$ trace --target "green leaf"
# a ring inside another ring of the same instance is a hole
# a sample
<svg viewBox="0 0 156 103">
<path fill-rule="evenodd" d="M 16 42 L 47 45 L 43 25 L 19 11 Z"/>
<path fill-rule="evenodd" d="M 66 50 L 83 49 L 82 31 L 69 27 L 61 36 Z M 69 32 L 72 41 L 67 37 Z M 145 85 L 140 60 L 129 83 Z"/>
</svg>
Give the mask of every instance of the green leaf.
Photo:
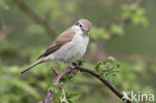
<svg viewBox="0 0 156 103">
<path fill-rule="evenodd" d="M 48 90 L 49 91 L 51 91 L 57 94 L 59 92 L 59 88 L 58 85 L 53 85 L 49 87 Z"/>
<path fill-rule="evenodd" d="M 97 62 L 96 67 L 95 65 L 95 70 L 99 73 L 101 77 L 104 77 L 108 80 L 112 82 L 114 82 L 116 77 L 117 77 L 118 71 L 119 73 L 119 68 L 120 66 L 117 60 L 113 57 L 108 57 L 108 59 L 106 61 L 102 62 Z"/>
<path fill-rule="evenodd" d="M 146 17 L 145 16 L 145 9 L 136 5 L 132 4 L 133 5 L 124 5 L 122 8 L 123 11 L 122 16 L 123 19 L 127 19 L 127 18 L 131 19 L 134 24 L 141 24 L 145 27 L 148 26 L 148 21 Z"/>
<path fill-rule="evenodd" d="M 95 39 L 104 39 L 108 40 L 110 37 L 108 33 L 105 29 L 101 28 L 97 28 L 93 27 L 90 33 L 90 38 Z"/>
<path fill-rule="evenodd" d="M 118 25 L 113 24 L 111 27 L 111 30 L 119 35 L 123 35 L 124 31 L 123 28 Z"/>
</svg>

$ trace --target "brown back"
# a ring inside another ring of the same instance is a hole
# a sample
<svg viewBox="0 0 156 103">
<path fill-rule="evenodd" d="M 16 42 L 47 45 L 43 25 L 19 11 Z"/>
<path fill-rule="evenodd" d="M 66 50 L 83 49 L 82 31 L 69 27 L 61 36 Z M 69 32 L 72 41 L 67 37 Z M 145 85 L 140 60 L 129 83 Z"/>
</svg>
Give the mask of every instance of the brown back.
<svg viewBox="0 0 156 103">
<path fill-rule="evenodd" d="M 75 32 L 70 29 L 67 29 L 66 31 L 62 33 L 53 41 L 52 46 L 51 44 L 48 48 L 39 58 L 47 56 L 52 53 L 59 49 L 60 48 L 65 44 L 71 41 L 73 37 L 75 34 Z"/>
</svg>

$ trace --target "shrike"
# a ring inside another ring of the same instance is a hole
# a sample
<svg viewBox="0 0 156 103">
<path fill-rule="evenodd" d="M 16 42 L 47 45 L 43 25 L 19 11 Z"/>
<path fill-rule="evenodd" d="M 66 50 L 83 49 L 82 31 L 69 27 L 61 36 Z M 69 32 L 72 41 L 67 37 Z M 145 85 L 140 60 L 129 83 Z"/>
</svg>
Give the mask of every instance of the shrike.
<svg viewBox="0 0 156 103">
<path fill-rule="evenodd" d="M 21 72 L 19 73 L 22 74 L 28 70 L 41 63 L 48 61 L 53 61 L 53 60 L 66 64 L 67 66 L 74 62 L 78 59 L 82 57 L 86 51 L 86 49 L 88 45 L 89 40 L 88 33 L 90 30 L 92 26 L 91 22 L 85 19 L 80 19 L 72 26 L 59 35 L 53 42 L 46 50 L 38 59 L 38 60 L 29 66 Z"/>
</svg>

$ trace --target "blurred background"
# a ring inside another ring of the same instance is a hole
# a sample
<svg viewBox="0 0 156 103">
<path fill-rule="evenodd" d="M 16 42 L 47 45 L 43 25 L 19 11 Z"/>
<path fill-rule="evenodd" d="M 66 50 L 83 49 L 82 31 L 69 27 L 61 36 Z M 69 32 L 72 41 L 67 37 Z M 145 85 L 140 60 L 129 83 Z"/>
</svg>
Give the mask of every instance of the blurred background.
<svg viewBox="0 0 156 103">
<path fill-rule="evenodd" d="M 72 26 L 79 18 L 85 18 L 91 21 L 93 25 L 93 27 L 89 35 L 91 39 L 86 53 L 84 58 L 87 62 L 83 65 L 94 70 L 97 62 L 105 60 L 110 56 L 112 56 L 117 59 L 120 64 L 119 71 L 116 76 L 112 81 L 112 84 L 121 91 L 132 91 L 144 93 L 156 94 L 156 80 L 155 82 L 156 74 L 156 22 L 156 0 L 0 0 L 0 103 L 29 103 L 41 101 L 45 96 L 48 89 L 51 85 L 54 75 L 51 71 L 52 68 L 56 69 L 58 72 L 63 70 L 66 68 L 64 65 L 55 63 L 48 63 L 42 64 L 34 68 L 30 71 L 24 74 L 22 78 L 18 77 L 18 73 L 35 60 L 51 43 L 60 33 L 70 26 Z M 77 73 L 73 80 L 64 83 L 65 92 L 71 92 L 79 95 L 71 101 L 75 103 L 121 103 L 121 100 L 108 89 L 108 88 L 93 77 L 84 73 Z"/>
</svg>

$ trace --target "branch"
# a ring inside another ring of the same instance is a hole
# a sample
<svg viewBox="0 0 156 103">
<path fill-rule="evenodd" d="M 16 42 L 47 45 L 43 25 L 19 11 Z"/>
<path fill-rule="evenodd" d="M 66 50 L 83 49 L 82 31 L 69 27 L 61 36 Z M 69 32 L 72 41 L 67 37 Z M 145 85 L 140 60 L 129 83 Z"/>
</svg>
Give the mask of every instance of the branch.
<svg viewBox="0 0 156 103">
<path fill-rule="evenodd" d="M 109 22 L 109 25 L 110 25 L 110 23 L 117 22 L 117 21 L 121 21 L 119 22 L 119 25 L 121 28 L 125 28 L 130 23 L 131 20 L 130 18 L 123 19 L 123 20 L 119 19 L 120 18 L 112 19 L 112 20 L 110 20 L 104 23 L 104 24 L 106 23 Z M 110 39 L 109 40 L 105 40 L 105 44 L 108 43 L 110 40 L 112 40 L 113 38 L 117 36 L 117 33 L 113 32 L 110 33 Z M 135 0 L 135 2 L 132 3 L 135 4 L 135 5 L 140 6 L 141 3 L 142 3 L 142 0 Z M 110 21 L 110 22 L 109 21 Z"/>
<path fill-rule="evenodd" d="M 122 20 L 123 19 L 116 17 L 118 18 L 113 18 L 104 22 L 102 25 L 103 28 L 105 28 L 109 26 L 113 23 L 117 22 L 121 22 Z"/>
<path fill-rule="evenodd" d="M 77 66 L 76 68 L 81 71 L 88 73 L 94 76 L 102 82 L 115 94 L 122 100 L 123 96 L 122 92 L 121 94 L 119 90 L 114 87 L 111 83 L 104 78 L 102 78 L 99 74 L 95 72 L 90 69 L 86 68 L 82 66 Z M 128 99 L 126 103 L 133 103 L 130 101 Z"/>
<path fill-rule="evenodd" d="M 67 74 L 72 72 L 73 70 L 77 70 L 88 73 L 94 76 L 107 86 L 110 90 L 122 100 L 123 96 L 122 92 L 121 94 L 120 91 L 113 86 L 109 81 L 104 78 L 102 78 L 99 74 L 94 71 L 92 71 L 92 70 L 82 66 L 78 65 L 73 65 L 75 66 L 69 67 L 65 70 L 64 71 L 57 75 L 53 82 L 54 85 L 57 85 L 62 77 Z M 43 101 L 39 102 L 40 103 L 50 103 L 50 101 L 51 101 L 53 96 L 53 92 L 52 91 L 48 91 L 47 95 Z M 128 99 L 126 103 L 133 103 L 130 101 Z"/>
<path fill-rule="evenodd" d="M 58 75 L 54 69 L 53 71 L 56 76 L 53 82 L 54 85 L 57 85 L 62 77 L 67 74 L 71 73 L 75 68 L 76 67 L 68 67 L 68 68 L 59 74 Z M 50 103 L 50 102 L 52 99 L 54 93 L 52 92 L 54 91 L 49 90 L 47 94 L 47 95 L 43 101 L 39 102 L 40 103 Z"/>
<path fill-rule="evenodd" d="M 108 43 L 114 39 L 114 38 L 118 36 L 118 34 L 114 32 L 110 32 L 112 33 L 109 33 L 110 37 L 108 40 L 103 40 L 105 41 L 100 42 L 100 46 L 97 40 L 94 40 L 94 43 L 96 46 L 95 50 L 94 50 L 87 55 L 86 57 L 88 60 L 92 60 L 96 58 L 94 57 L 98 58 L 98 60 L 106 59 L 104 58 L 106 57 L 102 52 L 102 48 L 100 47 L 101 43 L 103 43 L 102 47 L 103 47 Z M 129 18 L 124 19 L 118 18 L 115 18 L 108 20 L 103 23 L 102 26 L 103 27 L 107 27 L 112 24 L 116 22 L 118 22 L 120 27 L 124 29 L 130 22 L 132 20 Z M 131 2 L 134 4 L 138 6 L 140 6 L 140 5 L 142 2 L 142 0 L 135 0 L 135 2 Z M 128 5 L 130 5 L 128 0 L 126 1 L 128 1 Z"/>
<path fill-rule="evenodd" d="M 130 22 L 130 18 L 128 18 L 123 20 L 122 20 L 119 25 L 121 28 L 125 28 Z M 117 33 L 113 32 L 111 32 L 110 35 L 110 39 L 104 41 L 105 43 L 105 45 L 112 40 L 117 36 L 118 36 Z"/>
<path fill-rule="evenodd" d="M 43 101 L 37 103 L 50 103 L 51 99 L 52 101 L 53 92 L 52 91 L 48 91 L 47 95 Z"/>
<path fill-rule="evenodd" d="M 4 26 L 0 32 L 0 38 L 2 38 L 10 34 L 11 33 L 21 29 L 22 28 L 23 28 L 27 26 L 32 23 L 31 20 L 23 20 L 22 22 L 12 25 L 7 26 L 6 24 L 5 28 Z"/>
<path fill-rule="evenodd" d="M 51 37 L 51 35 L 52 33 L 55 37 L 56 34 L 53 29 L 51 23 L 50 25 L 49 21 L 46 20 L 40 16 L 34 11 L 24 2 L 20 0 L 15 0 L 16 3 L 19 8 L 28 15 L 37 23 L 43 25 L 50 37 Z"/>
</svg>

